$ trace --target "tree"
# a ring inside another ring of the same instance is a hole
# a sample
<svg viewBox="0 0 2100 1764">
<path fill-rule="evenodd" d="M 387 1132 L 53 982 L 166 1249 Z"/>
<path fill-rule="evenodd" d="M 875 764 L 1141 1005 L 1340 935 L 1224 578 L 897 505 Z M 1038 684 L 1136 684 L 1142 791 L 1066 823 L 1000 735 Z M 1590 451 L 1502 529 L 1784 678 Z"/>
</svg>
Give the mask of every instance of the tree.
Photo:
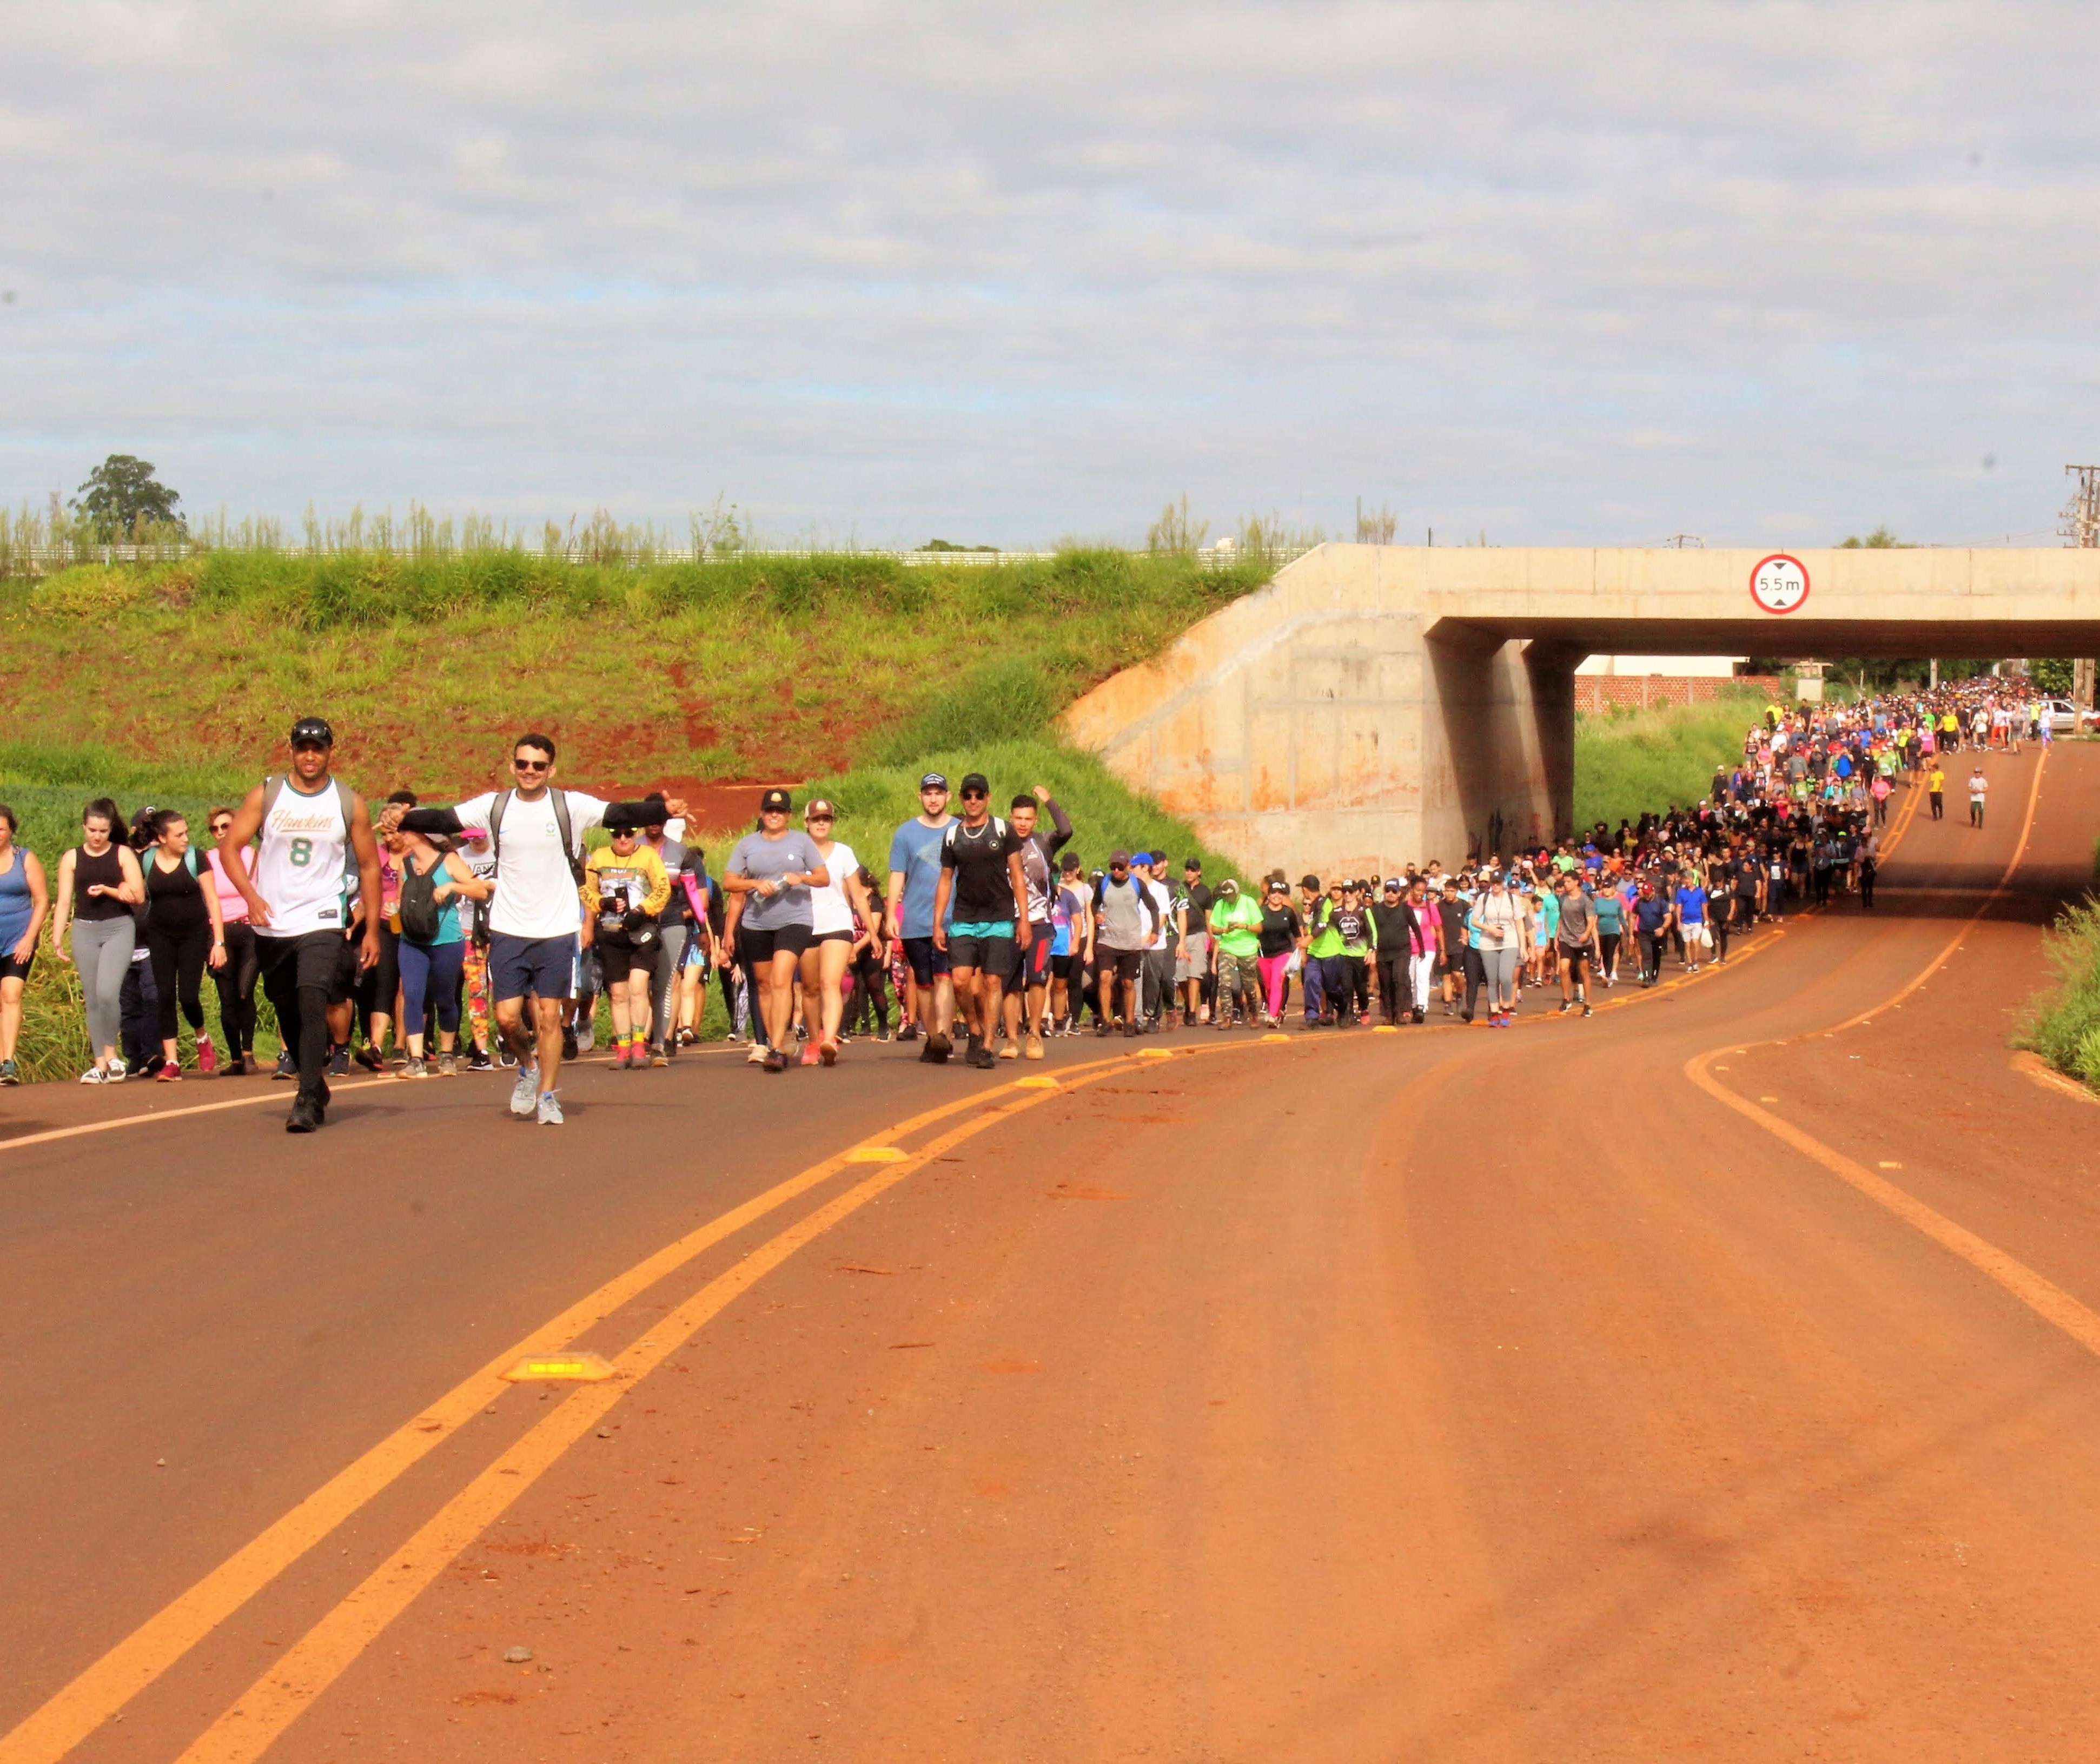
<svg viewBox="0 0 2100 1764">
<path fill-rule="evenodd" d="M 93 470 L 68 506 L 106 543 L 138 535 L 146 526 L 168 525 L 186 532 L 186 520 L 177 510 L 180 496 L 154 478 L 155 466 L 131 455 L 112 454 Z"/>
<path fill-rule="evenodd" d="M 2067 696 L 2072 690 L 2074 663 L 2070 659 L 2054 657 L 2033 658 L 2029 665 L 2029 675 L 2035 686 L 2045 693 L 2058 696 Z"/>
<path fill-rule="evenodd" d="M 1847 536 L 1837 549 L 1917 549 L 1913 544 L 1899 540 L 1886 526 L 1879 526 L 1864 538 L 1855 536 Z"/>
</svg>

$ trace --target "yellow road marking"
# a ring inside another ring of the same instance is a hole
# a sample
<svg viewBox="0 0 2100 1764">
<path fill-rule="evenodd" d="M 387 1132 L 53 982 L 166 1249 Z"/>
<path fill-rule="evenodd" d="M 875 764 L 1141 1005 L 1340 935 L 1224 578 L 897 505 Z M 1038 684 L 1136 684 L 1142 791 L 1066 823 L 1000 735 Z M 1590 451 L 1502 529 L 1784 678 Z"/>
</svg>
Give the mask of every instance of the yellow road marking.
<svg viewBox="0 0 2100 1764">
<path fill-rule="evenodd" d="M 651 1336 L 615 1356 L 623 1380 L 579 1389 L 479 1474 L 243 1693 L 181 1756 L 178 1764 L 245 1764 L 259 1756 L 446 1568 L 627 1394 L 626 1387 L 658 1367 L 725 1308 L 800 1250 L 927 1162 L 1007 1118 L 1050 1100 L 1043 1093 L 1012 1099 L 937 1138 L 831 1200 L 746 1255 L 651 1328 Z M 1123 1062 L 1112 1061 L 1065 1086 L 1071 1090 L 1114 1074 Z"/>
<path fill-rule="evenodd" d="M 502 1374 L 521 1358 L 559 1352 L 576 1336 L 711 1247 L 842 1171 L 847 1160 L 835 1154 L 765 1190 L 618 1275 L 510 1347 L 369 1449 L 139 1627 L 0 1739 L 0 1764 L 54 1764 L 284 1571 L 508 1388 Z M 965 1109 L 1002 1100 L 1002 1092 L 985 1090 L 915 1116 L 877 1136 L 877 1140 L 902 1136 Z"/>
<path fill-rule="evenodd" d="M 502 1375 L 509 1382 L 549 1381 L 595 1382 L 615 1377 L 615 1367 L 601 1354 L 589 1351 L 544 1356 L 529 1356 L 520 1360 Z"/>
<path fill-rule="evenodd" d="M 883 1163 L 901 1162 L 907 1155 L 902 1149 L 890 1145 L 864 1144 L 854 1146 L 843 1155 L 845 1162 L 856 1164 Z"/>
<path fill-rule="evenodd" d="M 1832 1173 L 1994 1281 L 2089 1352 L 2100 1356 L 2100 1316 L 2034 1270 L 1860 1163 L 1730 1090 L 1707 1070 L 1710 1062 L 1729 1048 L 1717 1048 L 1692 1057 L 1684 1066 L 1685 1075 L 1696 1086 Z M 2019 840 L 1996 885 L 1929 965 L 1894 997 L 1906 998 L 1946 963 L 2008 887 L 2032 836 L 2046 754 L 2038 760 Z M 1868 1009 L 1837 1026 L 1840 1030 L 1862 1024 L 1876 1013 Z M 1802 1038 L 1796 1036 L 1755 1044 L 1773 1046 Z"/>
</svg>

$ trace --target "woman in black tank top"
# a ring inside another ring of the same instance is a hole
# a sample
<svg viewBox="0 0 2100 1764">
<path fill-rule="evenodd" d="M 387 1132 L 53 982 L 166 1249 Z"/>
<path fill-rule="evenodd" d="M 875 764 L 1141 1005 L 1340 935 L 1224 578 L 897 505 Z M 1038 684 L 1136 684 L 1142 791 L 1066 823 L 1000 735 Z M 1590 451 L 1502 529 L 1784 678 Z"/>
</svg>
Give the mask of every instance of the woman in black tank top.
<svg viewBox="0 0 2100 1764">
<path fill-rule="evenodd" d="M 158 820 L 157 841 L 141 853 L 148 908 L 144 933 L 158 996 L 158 1030 L 163 1054 L 158 1078 L 168 1082 L 180 1078 L 177 1008 L 196 1034 L 198 1069 L 204 1076 L 215 1074 L 217 1052 L 205 1028 L 200 986 L 207 961 L 214 969 L 223 965 L 226 957 L 218 893 L 208 867 L 197 860 L 190 848 L 187 822 L 179 813 L 169 810 Z"/>
<path fill-rule="evenodd" d="M 96 922 L 130 915 L 132 907 L 118 895 L 125 880 L 117 845 L 108 844 L 100 853 L 90 853 L 83 845 L 73 851 L 73 916 L 78 920 Z M 90 893 L 90 889 L 98 886 L 105 892 Z"/>
</svg>

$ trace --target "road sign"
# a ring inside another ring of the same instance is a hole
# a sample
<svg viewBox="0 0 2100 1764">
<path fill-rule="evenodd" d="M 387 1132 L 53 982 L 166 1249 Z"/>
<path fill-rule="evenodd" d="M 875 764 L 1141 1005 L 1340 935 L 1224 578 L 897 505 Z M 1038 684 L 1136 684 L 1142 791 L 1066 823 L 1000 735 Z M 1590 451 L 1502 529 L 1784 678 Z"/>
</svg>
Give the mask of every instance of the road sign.
<svg viewBox="0 0 2100 1764">
<path fill-rule="evenodd" d="M 1753 569 L 1750 583 L 1751 595 L 1762 610 L 1774 615 L 1789 614 L 1798 609 L 1807 598 L 1810 585 L 1807 571 L 1800 561 L 1789 554 L 1776 553 L 1762 558 Z"/>
</svg>

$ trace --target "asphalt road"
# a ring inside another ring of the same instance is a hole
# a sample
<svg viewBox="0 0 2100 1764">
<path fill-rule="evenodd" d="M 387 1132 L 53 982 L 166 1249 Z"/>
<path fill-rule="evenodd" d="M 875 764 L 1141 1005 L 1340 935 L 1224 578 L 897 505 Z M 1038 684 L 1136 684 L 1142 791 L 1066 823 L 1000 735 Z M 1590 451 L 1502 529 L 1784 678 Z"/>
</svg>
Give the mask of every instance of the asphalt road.
<svg viewBox="0 0 2100 1764">
<path fill-rule="evenodd" d="M 2089 878 L 2100 752 L 1994 759 L 1992 827 L 1910 820 L 1870 917 L 1852 903 L 1762 933 L 1725 968 L 1612 1002 L 1587 1024 L 1527 1013 L 1515 1034 L 1461 1028 L 1058 1043 L 1048 1065 L 973 1074 L 862 1044 L 836 1069 L 765 1077 L 718 1054 L 641 1075 L 580 1069 L 561 1131 L 510 1122 L 495 1079 L 351 1086 L 318 1136 L 285 1136 L 281 1086 L 18 1091 L 0 1103 L 1 1764 L 49 1759 L 1076 1759 L 2086 1758 L 2100 1684 L 2100 1110 L 2016 1067 L 2008 1040 L 2045 972 L 2038 926 Z M 523 1350 L 597 1349 L 620 1374 L 596 1383 L 501 1381 Z"/>
</svg>

